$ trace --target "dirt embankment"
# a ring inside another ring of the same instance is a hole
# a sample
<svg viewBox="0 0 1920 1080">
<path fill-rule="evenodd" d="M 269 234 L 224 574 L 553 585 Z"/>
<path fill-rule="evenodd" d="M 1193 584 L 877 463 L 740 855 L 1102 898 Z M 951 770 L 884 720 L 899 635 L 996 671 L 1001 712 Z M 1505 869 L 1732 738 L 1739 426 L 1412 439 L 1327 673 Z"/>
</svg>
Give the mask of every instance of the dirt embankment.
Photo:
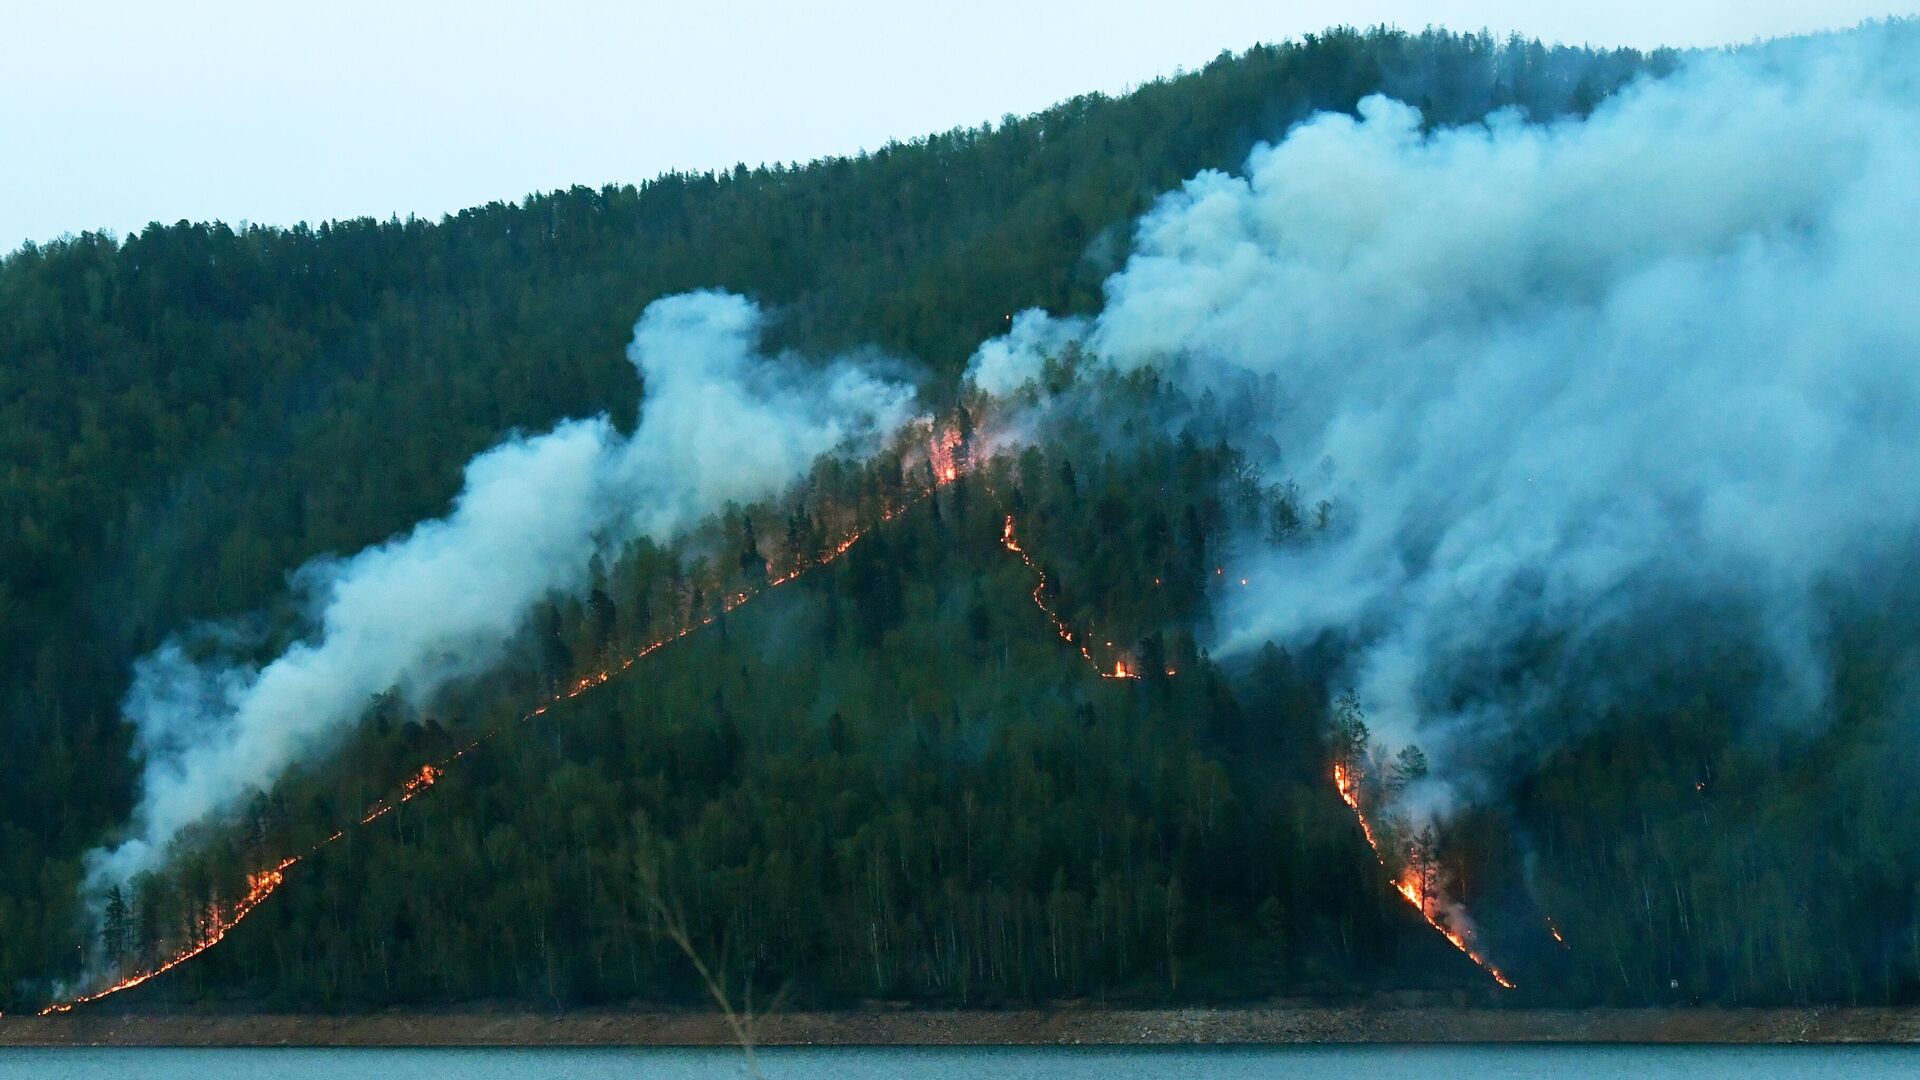
<svg viewBox="0 0 1920 1080">
<path fill-rule="evenodd" d="M 1568 1042 L 1713 1043 L 1920 1042 L 1920 1010 L 1863 1008 L 1805 1009 L 1609 1009 L 1559 1010 L 1270 1006 L 1232 1009 L 795 1012 L 769 1017 L 759 1023 L 758 1041 L 766 1045 L 894 1045 L 1271 1044 L 1331 1042 Z M 390 1012 L 353 1016 L 282 1015 L 118 1014 L 103 1011 L 48 1017 L 0 1017 L 0 1045 L 246 1046 L 463 1046 L 726 1045 L 731 1039 L 716 1015 L 686 1012 L 603 1011 L 544 1014 L 525 1012 Z"/>
</svg>

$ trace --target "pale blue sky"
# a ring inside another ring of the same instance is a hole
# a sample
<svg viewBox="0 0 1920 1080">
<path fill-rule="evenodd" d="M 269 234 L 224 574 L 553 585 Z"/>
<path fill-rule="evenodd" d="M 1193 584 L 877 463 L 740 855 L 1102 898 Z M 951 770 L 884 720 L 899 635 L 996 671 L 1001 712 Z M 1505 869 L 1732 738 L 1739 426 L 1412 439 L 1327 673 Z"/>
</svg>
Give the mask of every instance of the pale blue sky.
<svg viewBox="0 0 1920 1080">
<path fill-rule="evenodd" d="M 151 220 L 219 218 L 281 224 L 363 214 L 432 214 L 569 184 L 640 180 L 665 170 L 812 158 L 1039 108 L 1087 89 L 1112 92 L 1258 41 L 1282 40 L 1339 23 L 1514 30 L 1555 42 L 1644 45 L 1718 45 L 1920 10 L 1920 0 L 1307 0 L 1059 3 L 1001 0 L 942 5 L 866 0 L 821 5 L 724 0 L 705 2 L 358 0 L 176 3 L 0 0 L 0 249 L 93 227 L 128 232 Z"/>
</svg>

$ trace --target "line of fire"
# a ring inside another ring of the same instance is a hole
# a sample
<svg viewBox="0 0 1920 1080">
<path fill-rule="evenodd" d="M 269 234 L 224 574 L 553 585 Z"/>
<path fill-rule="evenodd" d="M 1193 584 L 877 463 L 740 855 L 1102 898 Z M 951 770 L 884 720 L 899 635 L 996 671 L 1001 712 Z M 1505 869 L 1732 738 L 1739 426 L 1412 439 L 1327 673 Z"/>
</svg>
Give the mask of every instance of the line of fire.
<svg viewBox="0 0 1920 1080">
<path fill-rule="evenodd" d="M 509 731 L 545 716 L 553 707 L 605 685 L 668 646 L 697 633 L 771 589 L 791 583 L 811 571 L 831 564 L 879 527 L 899 517 L 972 472 L 974 459 L 965 425 L 935 428 L 927 443 L 923 484 L 863 526 L 852 530 L 813 559 L 802 559 L 775 577 L 769 563 L 764 586 L 744 588 L 724 596 L 716 609 L 633 651 L 618 663 L 575 679 L 512 722 L 489 728 L 450 755 L 421 765 L 390 794 L 374 802 L 346 828 L 335 830 L 303 851 L 247 874 L 245 891 L 229 902 L 213 901 L 195 922 L 189 939 L 160 960 L 132 972 L 118 971 L 103 985 L 45 1006 L 39 1016 L 63 1013 L 142 985 L 183 965 L 214 948 L 286 883 L 292 868 L 346 837 L 348 829 L 368 826 L 429 791 L 456 763 Z M 1107 658 L 1096 657 L 1092 632 L 1074 630 L 1049 600 L 1051 584 L 1041 565 L 1018 540 L 1015 515 L 1006 513 L 999 544 L 1030 571 L 1035 582 L 1029 596 L 1058 639 L 1075 648 L 1097 678 L 1139 681 L 1145 676 L 1138 662 L 1103 640 Z M 1450 924 L 1458 907 L 1449 903 L 1437 885 L 1433 870 L 1410 851 L 1397 860 L 1403 867 L 1392 886 L 1439 934 L 1505 989 L 1516 985 L 1475 945 L 1471 930 Z M 1353 813 L 1366 842 L 1384 868 L 1389 866 L 1379 833 L 1363 808 L 1358 765 L 1336 760 L 1331 777 L 1339 797 Z M 1565 946 L 1558 927 L 1548 922 L 1554 940 Z M 1178 669 L 1167 665 L 1163 674 L 1177 677 Z M 1222 566 L 1214 574 L 1225 578 Z"/>
<path fill-rule="evenodd" d="M 1392 883 L 1396 893 L 1413 906 L 1430 926 L 1454 947 L 1482 969 L 1501 987 L 1514 990 L 1515 984 L 1475 945 L 1470 927 L 1453 925 L 1452 920 L 1462 918 L 1437 885 L 1437 870 L 1429 859 L 1422 858 L 1417 851 L 1410 850 L 1400 857 L 1402 868 Z M 1379 834 L 1361 805 L 1361 777 L 1352 762 L 1336 761 L 1332 768 L 1333 782 L 1342 800 L 1353 813 L 1365 839 L 1383 868 L 1390 868 Z M 1552 931 L 1557 942 L 1562 940 L 1557 930 Z"/>
</svg>

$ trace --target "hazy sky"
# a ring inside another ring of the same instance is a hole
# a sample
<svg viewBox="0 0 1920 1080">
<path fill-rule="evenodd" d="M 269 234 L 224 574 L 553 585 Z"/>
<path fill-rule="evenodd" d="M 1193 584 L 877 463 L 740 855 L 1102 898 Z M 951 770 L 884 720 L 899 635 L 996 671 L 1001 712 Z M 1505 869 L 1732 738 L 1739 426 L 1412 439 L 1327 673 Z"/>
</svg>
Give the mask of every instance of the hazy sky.
<svg viewBox="0 0 1920 1080">
<path fill-rule="evenodd" d="M 1741 41 L 1920 10 L 1920 0 L 1227 0 L 1073 3 L 997 0 L 941 5 L 872 0 L 811 4 L 711 0 L 665 4 L 595 0 L 500 3 L 477 0 L 111 2 L 0 0 L 0 249 L 93 227 L 128 232 L 151 220 L 208 219 L 284 224 L 363 214 L 431 214 L 559 186 L 640 180 L 668 169 L 807 159 L 1040 108 L 1084 90 L 1116 91 L 1218 54 L 1343 23 L 1509 30 L 1564 43 L 1705 45 Z"/>
</svg>

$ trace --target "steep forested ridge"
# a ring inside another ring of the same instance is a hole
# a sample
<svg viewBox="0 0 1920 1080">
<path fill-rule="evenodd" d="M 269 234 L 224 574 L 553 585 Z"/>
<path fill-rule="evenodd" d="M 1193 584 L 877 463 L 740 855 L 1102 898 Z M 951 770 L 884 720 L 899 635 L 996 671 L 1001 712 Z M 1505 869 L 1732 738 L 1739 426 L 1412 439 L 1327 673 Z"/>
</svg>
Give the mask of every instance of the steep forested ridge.
<svg viewBox="0 0 1920 1080">
<path fill-rule="evenodd" d="M 605 686 L 563 704 L 439 778 L 432 794 L 349 835 L 162 995 L 261 993 L 279 1003 L 309 1007 L 504 996 L 568 1003 L 702 995 L 681 953 L 662 936 L 660 904 L 685 917 L 707 963 L 815 1003 L 885 999 L 987 1004 L 1065 996 L 1255 994 L 1274 985 L 1364 985 L 1395 968 L 1415 983 L 1471 985 L 1437 943 L 1410 932 L 1403 909 L 1369 884 L 1371 862 L 1319 775 L 1315 710 L 1293 708 L 1290 724 L 1255 727 L 1186 634 L 1166 621 L 1209 576 L 1204 543 L 1223 521 L 1147 544 L 1101 536 L 1085 504 L 1150 520 L 1160 502 L 1204 508 L 1227 454 L 1161 445 L 1136 460 L 1081 464 L 1033 453 L 973 473 L 903 511 L 835 561 L 732 611 Z M 709 610 L 706 598 L 751 588 L 755 573 L 718 560 L 685 568 L 656 551 L 636 550 L 584 603 L 555 609 L 546 641 L 525 663 L 424 717 L 384 704 L 344 761 L 290 782 L 180 872 L 204 884 L 302 844 L 380 796 L 388 779 L 576 670 L 593 670 Z M 1046 600 L 1076 627 L 1127 608 L 1150 630 L 1124 648 L 1184 674 L 1139 681 L 1094 679 L 1032 603 L 1036 574 L 1002 542 L 1013 511 L 1035 550 L 1081 550 L 1108 574 L 1050 572 Z M 818 477 L 784 530 L 756 529 L 744 514 L 722 524 L 714 549 L 749 548 L 784 573 L 856 503 L 899 503 L 915 482 L 889 461 L 851 485 Z M 157 888 L 134 905 L 164 924 L 204 904 L 203 892 Z M 137 954 L 147 932 L 129 925 L 124 949 Z"/>
<path fill-rule="evenodd" d="M 827 566 L 478 753 L 422 799 L 342 838 L 213 953 L 138 992 L 171 1001 L 239 998 L 335 1008 L 493 996 L 566 1003 L 701 995 L 651 907 L 651 881 L 715 962 L 813 1001 L 918 1000 L 982 1003 L 1084 996 L 1212 998 L 1414 985 L 1482 988 L 1486 981 L 1399 905 L 1327 781 L 1328 756 L 1347 737 L 1321 657 L 1267 652 L 1242 670 L 1222 671 L 1194 648 L 1225 532 L 1266 521 L 1280 539 L 1315 528 L 1314 513 L 1250 482 L 1233 454 L 1206 438 L 1102 436 L 1130 416 L 1167 413 L 1163 386 L 1112 387 L 1106 416 L 940 491 Z M 927 399 L 950 409 L 967 354 L 1022 307 L 1089 312 L 1150 200 L 1201 168 L 1230 168 L 1299 118 L 1383 90 L 1423 106 L 1432 124 L 1468 123 L 1511 103 L 1537 117 L 1584 111 L 1632 77 L 1669 70 L 1673 56 L 1556 49 L 1467 35 L 1339 32 L 1232 56 L 1117 99 L 1089 95 L 1040 114 L 804 166 L 665 176 L 638 186 L 556 192 L 425 221 L 347 221 L 286 229 L 179 223 L 124 239 L 85 235 L 19 250 L 0 265 L 0 726 L 0 1008 L 23 1009 L 77 969 L 88 929 L 75 905 L 81 854 L 125 820 L 136 770 L 117 708 L 133 660 L 194 619 L 239 618 L 284 635 L 284 575 L 314 554 L 350 551 L 444 510 L 465 460 L 509 431 L 603 410 L 627 423 L 637 403 L 622 345 L 649 300 L 691 287 L 733 288 L 778 310 L 780 343 L 819 353 L 871 345 L 922 364 Z M 1884 717 L 1862 713 L 1783 749 L 1745 741 L 1710 700 L 1685 710 L 1630 717 L 1553 756 L 1506 801 L 1467 811 L 1446 843 L 1458 890 L 1536 1000 L 1890 1000 L 1911 996 L 1920 967 L 1920 891 L 1910 879 L 1908 761 L 1874 753 Z M 428 758 L 520 713 L 555 686 L 717 607 L 760 555 L 780 566 L 816 555 L 919 481 L 888 460 L 817 476 L 794 498 L 729 514 L 680 552 L 635 548 L 584 603 L 556 601 L 514 663 L 421 716 L 380 700 L 354 743 L 291 778 L 123 906 L 108 951 L 140 957 L 260 860 L 325 837 Z M 999 542 L 1011 514 L 1071 624 L 1113 636 L 1150 678 L 1097 680 L 1033 607 L 1031 572 Z M 1863 646 L 1848 678 L 1871 685 L 1895 662 Z M 1546 914 L 1567 930 L 1567 949 L 1541 932 Z"/>
</svg>

